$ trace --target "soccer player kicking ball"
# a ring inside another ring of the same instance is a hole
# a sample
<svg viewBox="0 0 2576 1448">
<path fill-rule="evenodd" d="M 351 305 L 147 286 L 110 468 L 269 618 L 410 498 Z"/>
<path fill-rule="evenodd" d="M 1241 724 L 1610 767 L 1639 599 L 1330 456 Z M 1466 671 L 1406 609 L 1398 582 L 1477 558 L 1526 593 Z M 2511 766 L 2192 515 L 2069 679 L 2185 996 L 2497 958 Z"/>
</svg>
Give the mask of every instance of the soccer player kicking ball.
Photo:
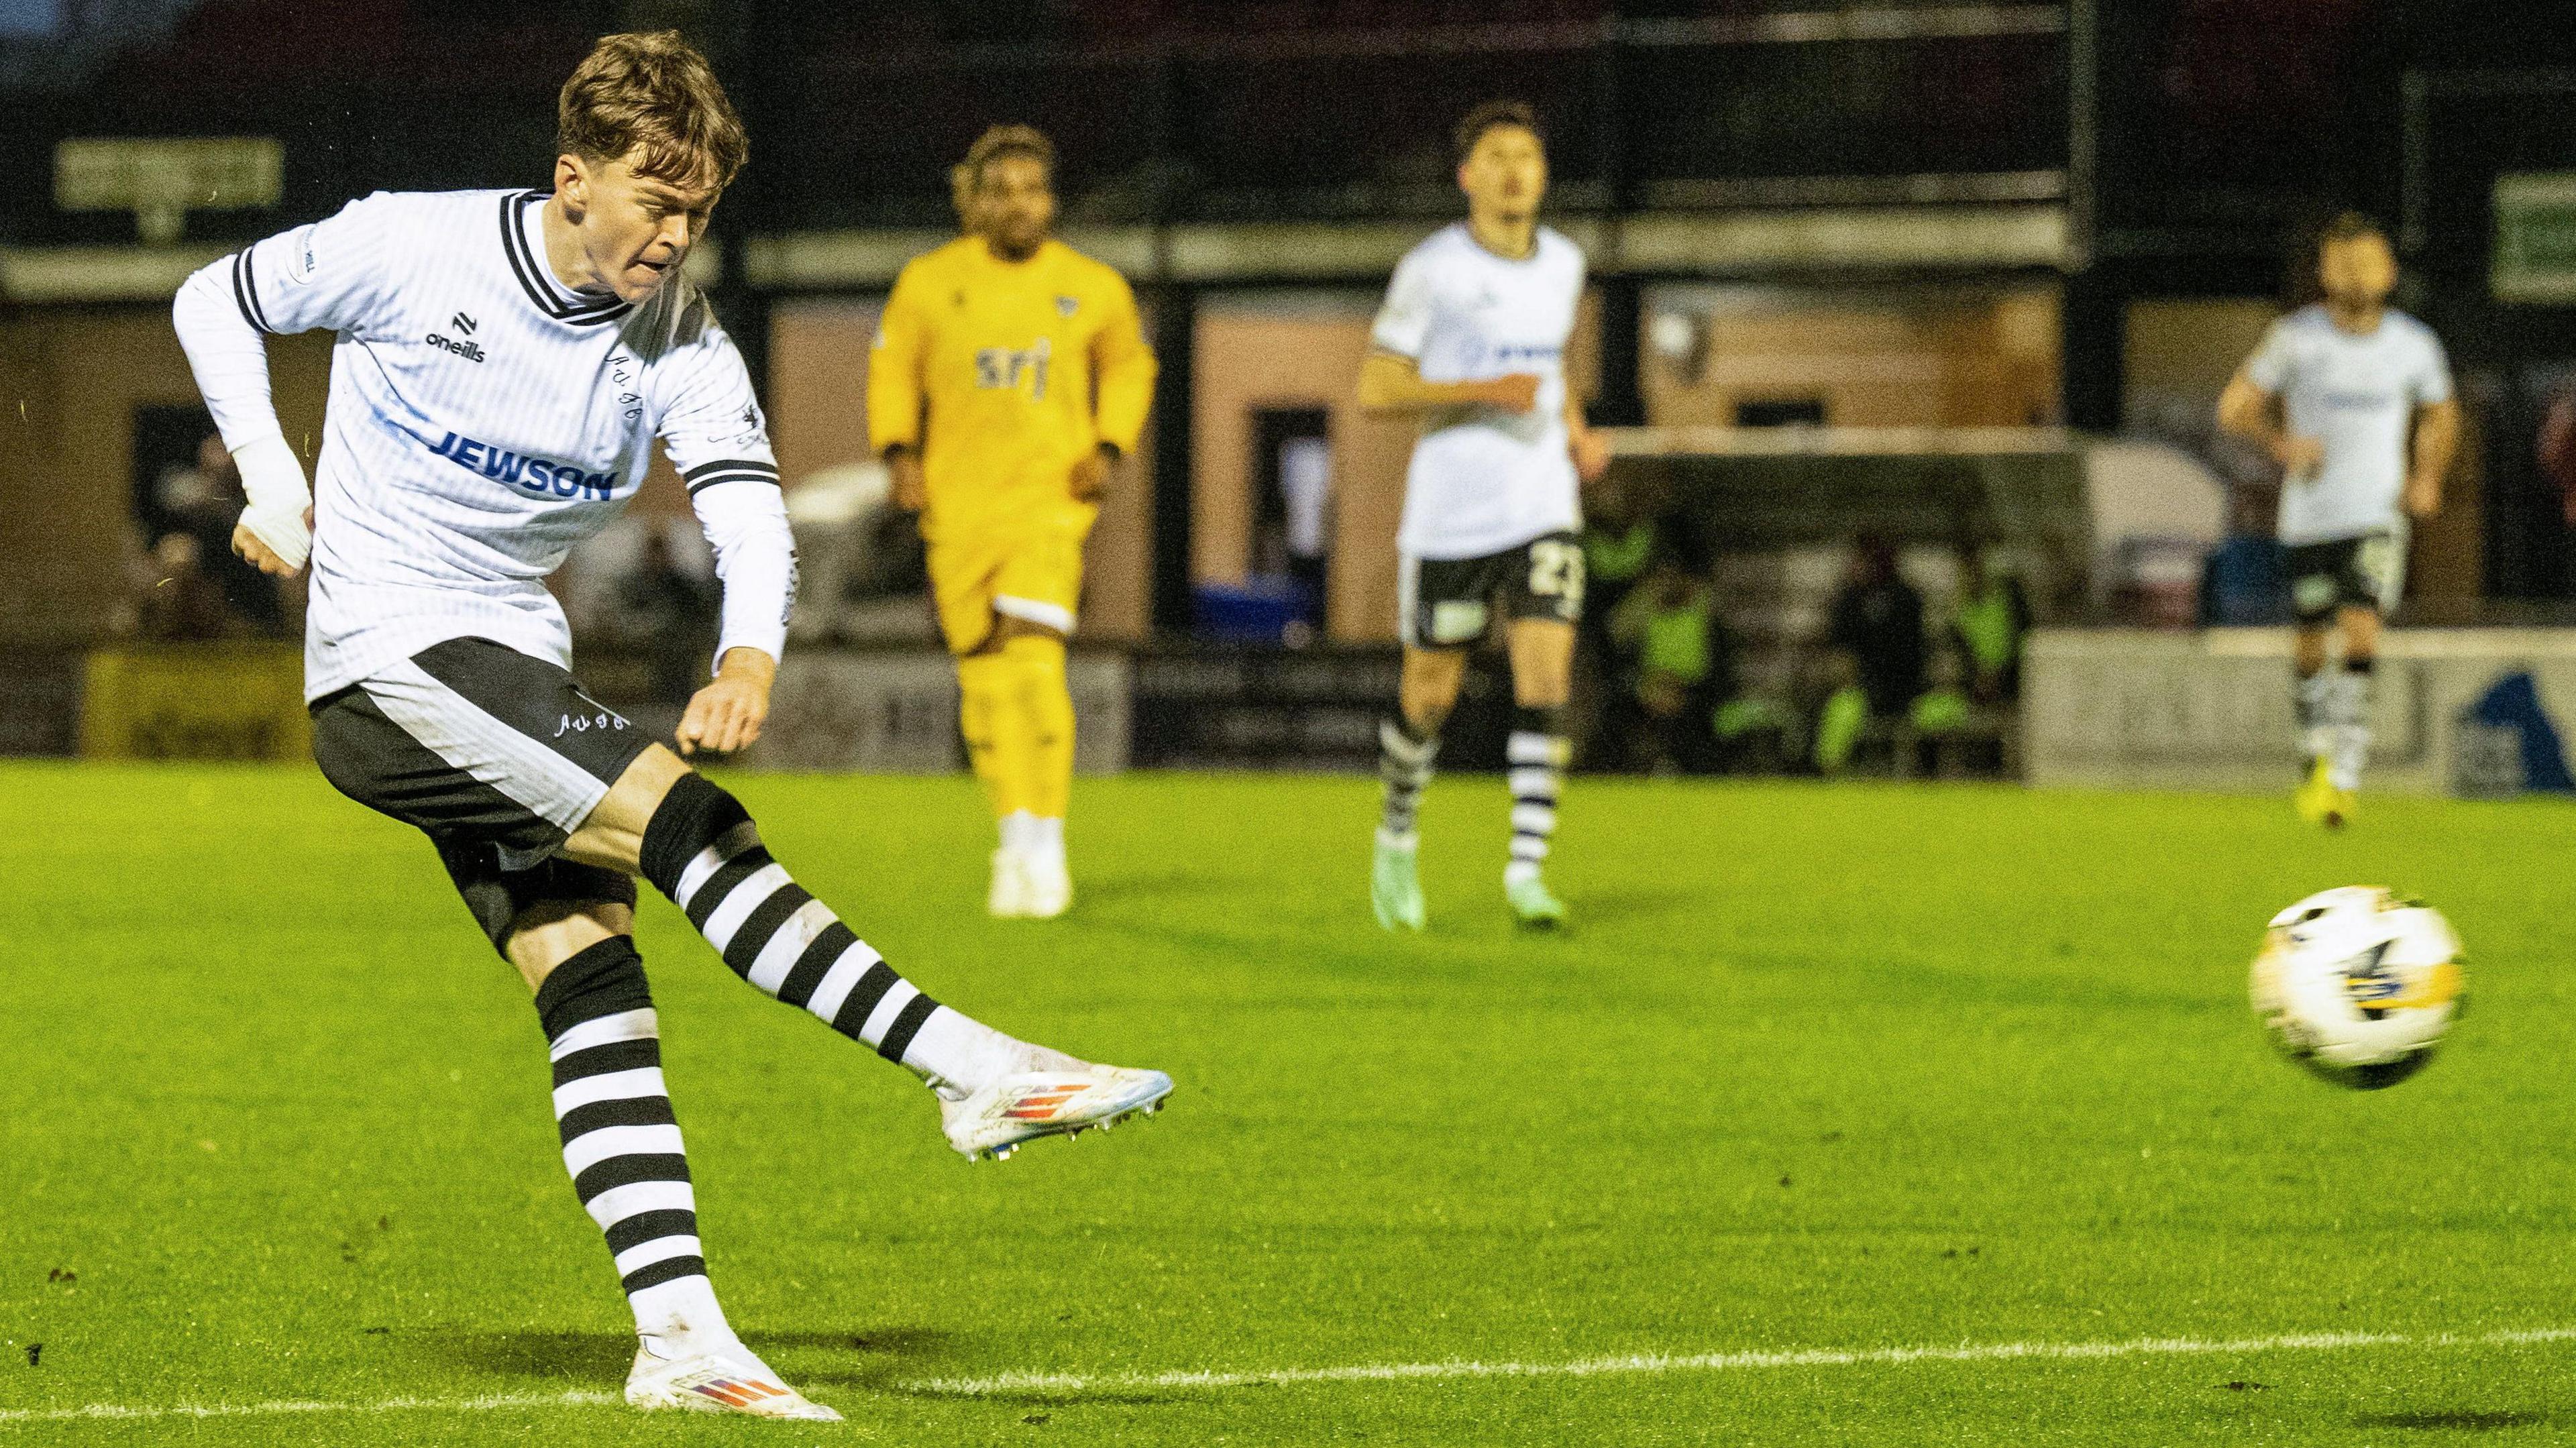
<svg viewBox="0 0 2576 1448">
<path fill-rule="evenodd" d="M 1401 718 L 1381 723 L 1383 814 L 1376 836 L 1371 898 L 1381 926 L 1422 929 L 1426 913 L 1418 876 L 1417 808 L 1437 753 L 1439 732 L 1461 688 L 1468 649 L 1486 635 L 1492 609 L 1502 609 L 1517 710 L 1508 745 L 1513 834 L 1503 884 L 1509 908 L 1524 927 L 1559 926 L 1567 911 L 1542 880 L 1568 747 L 1562 726 L 1584 584 L 1577 488 L 1607 466 L 1607 444 L 1589 429 L 1565 381 L 1562 360 L 1584 281 L 1584 257 L 1574 243 L 1535 220 L 1548 181 L 1543 145 L 1532 110 L 1518 102 L 1492 102 L 1472 110 L 1456 128 L 1457 178 L 1470 215 L 1417 245 L 1400 261 L 1377 319 L 1357 390 L 1361 406 L 1375 413 L 1411 413 L 1420 419 L 1400 525 Z"/>
<path fill-rule="evenodd" d="M 570 674 L 566 620 L 541 580 L 635 493 L 657 434 L 686 481 L 725 584 L 719 668 L 678 725 L 680 748 L 734 751 L 759 736 L 782 640 L 794 563 L 771 447 L 743 363 L 680 266 L 747 150 L 739 122 L 705 62 L 673 33 L 605 37 L 562 89 L 553 191 L 371 195 L 328 219 L 258 243 L 190 277 L 173 309 L 178 333 L 250 498 L 234 541 L 245 558 L 281 578 L 312 564 L 306 674 L 317 761 L 335 788 L 427 833 L 477 921 L 536 992 L 566 1168 L 610 1247 L 642 1339 L 625 1392 L 634 1406 L 836 1419 L 783 1384 L 730 1329 L 706 1275 L 684 1146 L 660 1067 L 655 1009 L 631 934 L 638 873 L 667 895 L 743 979 L 917 1073 L 938 1096 L 949 1142 L 970 1158 L 1154 1108 L 1171 1088 L 1162 1073 L 1093 1065 L 1007 1037 L 922 994 L 785 873 L 740 802 L 581 690 Z M 271 408 L 263 333 L 339 333 L 313 494 Z"/>
<path fill-rule="evenodd" d="M 2221 397 L 2221 427 L 2258 443 L 2285 471 L 2278 526 L 2297 619 L 2295 708 L 2307 763 L 2294 807 L 2309 822 L 2335 829 L 2350 821 L 2369 742 L 2368 703 L 2382 618 L 2401 596 L 2410 520 L 2435 514 L 2457 440 L 2459 413 L 2441 344 L 2427 326 L 2386 304 L 2397 280 L 2397 264 L 2387 238 L 2367 219 L 2349 213 L 2333 222 L 2320 239 L 2318 267 L 2325 300 L 2277 321 Z M 2342 633 L 2342 669 L 2327 672 L 2328 627 Z"/>
<path fill-rule="evenodd" d="M 895 502 L 919 513 L 937 614 L 958 668 L 962 733 L 1000 825 L 987 906 L 996 917 L 1055 918 L 1069 908 L 1072 890 L 1063 835 L 1073 772 L 1075 719 L 1066 676 L 1066 641 L 1075 626 L 1085 542 L 1114 462 L 1137 446 L 1157 373 L 1128 285 L 1114 270 L 1054 240 L 1053 146 L 1028 126 L 995 126 L 978 139 L 952 178 L 966 235 L 905 265 L 889 298 L 870 362 L 868 408 L 873 440 L 891 468 Z"/>
</svg>

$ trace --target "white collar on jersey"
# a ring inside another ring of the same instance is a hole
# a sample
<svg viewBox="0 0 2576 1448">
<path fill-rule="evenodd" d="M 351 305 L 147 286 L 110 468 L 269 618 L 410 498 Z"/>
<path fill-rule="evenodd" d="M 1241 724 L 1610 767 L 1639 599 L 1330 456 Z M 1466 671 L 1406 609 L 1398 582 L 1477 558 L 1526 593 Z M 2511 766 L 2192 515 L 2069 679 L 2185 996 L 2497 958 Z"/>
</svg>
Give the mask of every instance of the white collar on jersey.
<svg viewBox="0 0 2576 1448">
<path fill-rule="evenodd" d="M 499 218 L 505 256 L 522 287 L 539 310 L 555 320 L 574 326 L 588 326 L 620 318 L 633 309 L 631 305 L 615 298 L 593 298 L 569 292 L 558 284 L 544 258 L 540 211 L 548 193 L 532 191 L 502 197 Z"/>
</svg>

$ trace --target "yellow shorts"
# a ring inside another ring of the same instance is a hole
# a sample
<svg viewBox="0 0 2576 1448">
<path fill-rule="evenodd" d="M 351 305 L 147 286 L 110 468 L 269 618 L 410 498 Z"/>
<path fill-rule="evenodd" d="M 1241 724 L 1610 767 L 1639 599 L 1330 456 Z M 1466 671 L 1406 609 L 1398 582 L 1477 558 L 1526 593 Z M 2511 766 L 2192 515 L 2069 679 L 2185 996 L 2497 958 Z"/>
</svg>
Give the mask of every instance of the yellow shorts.
<svg viewBox="0 0 2576 1448">
<path fill-rule="evenodd" d="M 969 654 L 984 644 L 998 615 L 1022 619 L 1070 636 L 1074 630 L 1082 580 L 1083 546 L 1096 509 L 1080 507 L 1058 511 L 1006 528 L 940 531 L 927 548 L 927 566 L 940 626 L 953 653 Z"/>
</svg>

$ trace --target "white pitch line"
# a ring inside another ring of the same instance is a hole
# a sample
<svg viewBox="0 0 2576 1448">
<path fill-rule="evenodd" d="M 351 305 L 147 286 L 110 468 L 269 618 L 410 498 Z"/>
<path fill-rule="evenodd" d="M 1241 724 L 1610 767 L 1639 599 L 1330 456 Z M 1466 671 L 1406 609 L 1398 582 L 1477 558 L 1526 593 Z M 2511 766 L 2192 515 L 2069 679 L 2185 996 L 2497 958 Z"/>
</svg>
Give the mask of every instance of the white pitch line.
<svg viewBox="0 0 2576 1448">
<path fill-rule="evenodd" d="M 1866 1349 L 1816 1349 L 1612 1356 L 1549 1362 L 1456 1361 L 1248 1371 L 1184 1371 L 1093 1375 L 1010 1373 L 981 1378 L 916 1380 L 891 1384 L 896 1391 L 951 1397 L 1112 1392 L 1505 1377 L 1536 1378 L 2028 1360 L 2072 1361 L 2399 1347 L 2429 1348 L 2530 1345 L 2576 1341 L 2576 1327 L 2463 1334 L 2321 1333 L 2224 1340 L 2162 1339 L 2063 1343 L 2039 1341 Z M 309 1414 L 485 1411 L 606 1406 L 621 1401 L 611 1393 L 573 1391 L 555 1394 L 393 1398 L 368 1402 L 282 1400 L 241 1404 L 93 1405 L 61 1409 L 0 1409 L 0 1426 L 92 1420 L 202 1419 Z"/>
<path fill-rule="evenodd" d="M 2027 1360 L 2087 1360 L 2396 1347 L 2501 1346 L 2576 1341 L 2576 1327 L 2417 1337 L 2379 1333 L 2296 1334 L 2231 1340 L 2165 1339 L 2064 1343 L 2038 1341 L 1867 1349 L 1817 1349 L 1611 1356 L 1552 1362 L 1453 1361 L 1274 1370 L 1180 1371 L 1094 1375 L 1010 1373 L 981 1378 L 916 1381 L 899 1385 L 916 1393 L 964 1397 L 1028 1394 L 1075 1395 L 1100 1392 L 1476 1378 L 1636 1375 L 1810 1367 L 1836 1367 Z"/>
<path fill-rule="evenodd" d="M 401 1397 L 369 1402 L 275 1400 L 257 1403 L 149 1405 L 94 1404 L 73 1408 L 45 1410 L 0 1410 L 0 1426 L 23 1423 L 99 1420 L 202 1419 L 301 1414 L 372 1414 L 410 1411 L 473 1412 L 521 1408 L 587 1407 L 617 1403 L 620 1397 L 600 1392 L 572 1391 L 545 1395 L 487 1395 L 451 1398 Z"/>
</svg>

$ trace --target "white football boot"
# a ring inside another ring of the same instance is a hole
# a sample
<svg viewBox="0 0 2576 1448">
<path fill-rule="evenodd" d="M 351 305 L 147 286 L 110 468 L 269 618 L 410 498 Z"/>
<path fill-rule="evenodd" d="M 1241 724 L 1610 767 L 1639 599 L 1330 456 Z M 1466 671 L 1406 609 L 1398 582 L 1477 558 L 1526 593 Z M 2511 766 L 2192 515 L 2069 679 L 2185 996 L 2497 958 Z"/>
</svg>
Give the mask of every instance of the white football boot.
<svg viewBox="0 0 2576 1448">
<path fill-rule="evenodd" d="M 1030 902 L 1031 890 L 1026 858 L 1022 851 L 1006 845 L 995 850 L 992 855 L 992 871 L 987 903 L 988 914 L 999 919 L 1024 918 L 1031 914 Z"/>
<path fill-rule="evenodd" d="M 627 1404 L 645 1411 L 676 1410 L 740 1414 L 757 1417 L 811 1421 L 841 1421 L 842 1415 L 832 1408 L 812 1402 L 779 1381 L 778 1376 L 746 1348 L 737 1343 L 673 1359 L 662 1359 L 640 1346 L 624 1390 Z"/>
<path fill-rule="evenodd" d="M 953 1148 L 968 1158 L 1004 1159 L 1028 1140 L 1054 1135 L 1073 1136 L 1094 1128 L 1105 1130 L 1123 1119 L 1157 1112 L 1172 1089 L 1171 1079 L 1163 1072 L 1090 1063 L 1044 1047 L 1021 1045 L 1018 1060 L 978 1091 L 952 1098 L 941 1090 L 943 1129 Z"/>
<path fill-rule="evenodd" d="M 1073 891 L 1065 856 L 1060 848 L 1054 851 L 1030 850 L 1021 853 L 1021 866 L 1025 892 L 1021 898 L 1025 918 L 1052 919 L 1060 917 L 1069 909 Z"/>
</svg>

